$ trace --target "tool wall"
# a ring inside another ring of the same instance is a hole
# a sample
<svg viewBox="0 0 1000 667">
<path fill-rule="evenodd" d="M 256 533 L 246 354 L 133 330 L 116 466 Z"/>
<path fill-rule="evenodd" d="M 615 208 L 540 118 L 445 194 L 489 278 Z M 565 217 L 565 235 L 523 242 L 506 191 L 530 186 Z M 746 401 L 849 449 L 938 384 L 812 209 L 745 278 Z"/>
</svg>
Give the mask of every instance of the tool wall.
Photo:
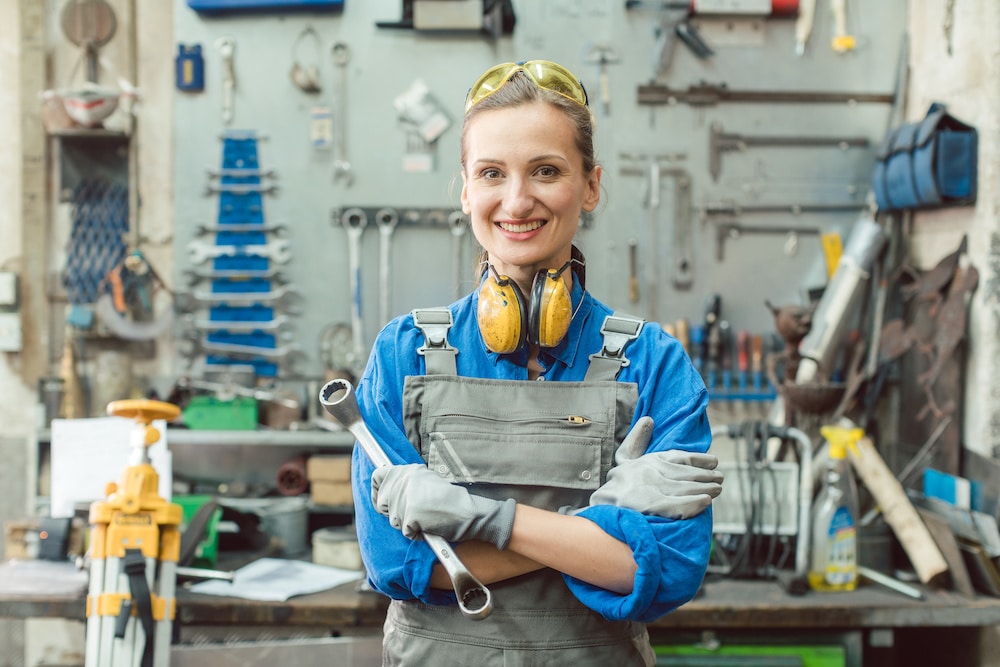
<svg viewBox="0 0 1000 667">
<path fill-rule="evenodd" d="M 889 127 L 893 98 L 898 97 L 906 2 L 817 2 L 810 36 L 797 56 L 796 36 L 806 22 L 779 11 L 784 4 L 805 11 L 807 3 L 731 2 L 725 16 L 697 1 L 693 12 L 670 10 L 677 3 L 612 0 L 523 0 L 511 3 L 503 27 L 487 12 L 477 29 L 427 30 L 405 23 L 415 3 L 396 0 L 346 1 L 338 12 L 196 12 L 184 0 L 175 0 L 174 29 L 178 55 L 175 112 L 175 246 L 179 289 L 187 290 L 187 336 L 195 341 L 186 360 L 197 374 L 200 364 L 252 363 L 259 374 L 321 377 L 325 369 L 359 369 L 379 328 L 389 318 L 416 307 L 447 304 L 474 286 L 475 243 L 460 212 L 458 151 L 462 105 L 468 86 L 485 68 L 498 62 L 543 58 L 566 64 L 584 80 L 597 121 L 598 157 L 604 166 L 603 203 L 581 231 L 577 242 L 588 258 L 588 285 L 597 296 L 618 309 L 671 325 L 682 318 L 699 324 L 713 302 L 732 330 L 771 334 L 774 321 L 763 301 L 806 303 L 808 289 L 824 287 L 828 274 L 821 234 L 838 233 L 845 242 L 868 197 L 876 148 Z M 258 333 L 237 335 L 219 323 L 218 308 L 236 305 L 260 323 L 228 325 Z M 223 159 L 234 143 L 253 142 L 257 158 L 253 165 Z M 472 1 L 416 2 L 423 5 L 474 5 Z M 242 218 L 232 207 L 251 206 Z M 236 291 L 227 301 L 215 294 Z"/>
</svg>

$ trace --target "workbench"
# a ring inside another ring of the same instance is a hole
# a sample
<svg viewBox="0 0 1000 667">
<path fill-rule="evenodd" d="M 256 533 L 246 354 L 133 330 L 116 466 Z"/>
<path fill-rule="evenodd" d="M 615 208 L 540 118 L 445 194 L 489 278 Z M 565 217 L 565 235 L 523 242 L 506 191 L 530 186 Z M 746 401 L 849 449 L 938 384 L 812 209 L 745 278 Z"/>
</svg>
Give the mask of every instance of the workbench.
<svg viewBox="0 0 1000 667">
<path fill-rule="evenodd" d="M 768 636 L 854 636 L 855 643 L 870 642 L 873 635 L 892 645 L 893 636 L 932 638 L 939 650 L 948 651 L 941 639 L 950 628 L 962 642 L 969 643 L 967 630 L 1000 624 L 1000 599 L 988 597 L 967 598 L 951 592 L 923 589 L 925 599 L 916 600 L 873 584 L 866 584 L 849 593 L 813 593 L 792 597 L 774 581 L 708 580 L 696 598 L 678 610 L 648 625 L 654 644 L 709 633 L 751 636 L 761 643 Z M 297 597 L 285 602 L 262 602 L 193 593 L 181 586 L 178 591 L 178 622 L 181 627 L 292 627 L 343 636 L 373 634 L 381 630 L 387 600 L 383 596 L 361 589 L 357 581 L 322 592 Z M 11 561 L 0 565 L 0 616 L 16 618 L 53 617 L 84 620 L 87 574 L 70 564 L 29 561 Z M 888 659 L 879 659 L 878 666 L 894 664 Z"/>
</svg>

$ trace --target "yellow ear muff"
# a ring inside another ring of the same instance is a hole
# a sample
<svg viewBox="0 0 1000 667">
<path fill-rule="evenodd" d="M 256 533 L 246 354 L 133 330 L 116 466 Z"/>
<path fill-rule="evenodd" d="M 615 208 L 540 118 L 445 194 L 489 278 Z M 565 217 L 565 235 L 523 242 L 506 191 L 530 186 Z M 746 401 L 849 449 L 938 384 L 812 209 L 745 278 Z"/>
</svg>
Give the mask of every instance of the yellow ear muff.
<svg viewBox="0 0 1000 667">
<path fill-rule="evenodd" d="M 477 320 L 481 335 L 488 349 L 496 353 L 505 354 L 512 353 L 524 345 L 526 337 L 525 328 L 523 324 L 526 320 L 524 299 L 519 287 L 505 276 L 501 276 L 497 279 L 488 273 L 480 287 L 478 295 Z"/>
<path fill-rule="evenodd" d="M 570 293 L 561 277 L 561 271 L 539 271 L 533 283 L 532 296 L 529 307 L 529 342 L 547 348 L 555 347 L 567 333 L 572 319 L 572 301 Z"/>
</svg>

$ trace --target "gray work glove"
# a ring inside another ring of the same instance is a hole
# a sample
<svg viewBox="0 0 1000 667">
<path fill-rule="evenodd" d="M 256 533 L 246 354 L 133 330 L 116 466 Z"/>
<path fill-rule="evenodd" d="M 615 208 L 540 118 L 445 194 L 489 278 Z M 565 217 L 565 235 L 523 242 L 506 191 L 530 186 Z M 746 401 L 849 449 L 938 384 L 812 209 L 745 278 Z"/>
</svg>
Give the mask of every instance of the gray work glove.
<svg viewBox="0 0 1000 667">
<path fill-rule="evenodd" d="M 718 460 L 714 455 L 680 450 L 669 450 L 645 454 L 655 424 L 650 417 L 641 417 L 630 431 L 615 454 L 615 467 L 609 471 L 606 483 L 591 495 L 590 505 L 604 504 L 625 507 L 664 518 L 683 519 L 695 516 L 710 506 L 713 499 L 721 493 L 723 474 L 717 470 Z"/>
<path fill-rule="evenodd" d="M 405 536 L 412 539 L 422 532 L 439 536 L 451 542 L 479 540 L 491 543 L 503 550 L 510 540 L 513 524 L 516 504 L 513 499 L 495 500 L 472 494 L 464 487 L 450 482 L 422 464 L 409 464 L 376 468 L 372 474 L 371 489 L 372 501 L 377 511 L 389 518 L 392 525 L 402 531 Z"/>
</svg>

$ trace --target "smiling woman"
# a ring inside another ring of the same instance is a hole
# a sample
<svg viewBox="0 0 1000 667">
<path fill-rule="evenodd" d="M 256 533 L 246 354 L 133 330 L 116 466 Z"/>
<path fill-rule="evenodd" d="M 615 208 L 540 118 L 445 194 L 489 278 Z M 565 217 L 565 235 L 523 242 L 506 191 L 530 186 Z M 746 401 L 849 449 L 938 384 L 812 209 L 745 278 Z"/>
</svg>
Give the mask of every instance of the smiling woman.
<svg viewBox="0 0 1000 667">
<path fill-rule="evenodd" d="M 477 289 L 446 308 L 421 309 L 392 321 L 381 331 L 357 390 L 358 407 L 373 436 L 395 465 L 376 468 L 363 454 L 356 454 L 353 467 L 356 519 L 363 558 L 373 587 L 392 598 L 385 625 L 384 665 L 538 664 L 558 650 L 558 664 L 648 666 L 655 662 L 644 624 L 691 599 L 703 579 L 711 540 L 711 501 L 722 489 L 715 457 L 706 453 L 712 436 L 706 415 L 707 391 L 679 342 L 655 324 L 615 313 L 586 291 L 584 257 L 573 244 L 582 213 L 598 207 L 602 172 L 593 147 L 594 124 L 583 86 L 573 74 L 553 62 L 533 61 L 492 67 L 470 88 L 461 142 L 462 208 L 482 249 L 482 281 Z M 460 613 L 447 575 L 420 534 L 444 537 L 472 573 L 493 590 L 494 612 L 475 623 Z"/>
</svg>

